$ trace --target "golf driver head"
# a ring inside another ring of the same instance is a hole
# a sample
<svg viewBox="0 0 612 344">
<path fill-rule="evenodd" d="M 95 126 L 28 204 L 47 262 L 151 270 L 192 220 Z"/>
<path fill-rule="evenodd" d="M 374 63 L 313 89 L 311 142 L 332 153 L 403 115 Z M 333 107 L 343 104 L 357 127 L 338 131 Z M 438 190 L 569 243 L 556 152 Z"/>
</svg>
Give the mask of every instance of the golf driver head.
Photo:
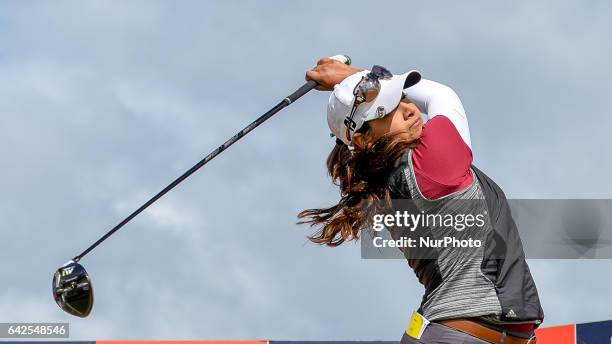
<svg viewBox="0 0 612 344">
<path fill-rule="evenodd" d="M 73 261 L 70 261 L 55 272 L 52 283 L 53 295 L 56 302 L 61 309 L 72 315 L 84 318 L 88 316 L 93 306 L 93 290 L 90 278 L 83 266 Z"/>
</svg>

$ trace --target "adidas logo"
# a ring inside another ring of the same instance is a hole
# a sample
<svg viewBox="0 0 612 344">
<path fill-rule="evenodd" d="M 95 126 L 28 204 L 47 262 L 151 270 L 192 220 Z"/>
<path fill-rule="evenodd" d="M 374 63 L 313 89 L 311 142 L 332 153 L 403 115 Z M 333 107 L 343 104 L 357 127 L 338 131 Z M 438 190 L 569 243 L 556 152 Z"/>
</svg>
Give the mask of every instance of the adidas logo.
<svg viewBox="0 0 612 344">
<path fill-rule="evenodd" d="M 511 318 L 516 318 L 517 316 L 513 310 L 511 309 L 507 312 L 506 317 Z"/>
</svg>

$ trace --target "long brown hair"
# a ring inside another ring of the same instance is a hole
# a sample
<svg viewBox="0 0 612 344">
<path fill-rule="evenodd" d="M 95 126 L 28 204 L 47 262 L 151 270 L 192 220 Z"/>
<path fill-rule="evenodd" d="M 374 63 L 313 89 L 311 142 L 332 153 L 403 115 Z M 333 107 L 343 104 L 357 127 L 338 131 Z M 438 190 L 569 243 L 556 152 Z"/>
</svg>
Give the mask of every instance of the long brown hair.
<svg viewBox="0 0 612 344">
<path fill-rule="evenodd" d="M 339 186 L 341 198 L 337 204 L 328 208 L 317 208 L 305 210 L 298 214 L 298 224 L 308 224 L 313 227 L 317 227 L 317 231 L 308 237 L 312 242 L 336 247 L 346 241 L 357 240 L 362 230 L 368 225 L 368 221 L 373 215 L 382 211 L 391 202 L 391 192 L 388 182 L 395 161 L 403 155 L 407 149 L 416 146 L 418 139 L 414 141 L 408 141 L 397 134 L 389 133 L 375 140 L 368 139 L 367 133 L 363 147 L 355 147 L 352 153 L 346 145 L 339 142 L 332 150 L 326 161 L 328 172 L 334 184 Z"/>
</svg>

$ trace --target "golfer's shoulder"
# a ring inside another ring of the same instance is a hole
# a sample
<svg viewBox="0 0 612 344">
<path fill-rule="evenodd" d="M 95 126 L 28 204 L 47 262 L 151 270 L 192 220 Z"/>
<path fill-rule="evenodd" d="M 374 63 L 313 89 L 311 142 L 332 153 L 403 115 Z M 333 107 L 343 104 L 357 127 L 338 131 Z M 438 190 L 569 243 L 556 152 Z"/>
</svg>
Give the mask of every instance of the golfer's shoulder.
<svg viewBox="0 0 612 344">
<path fill-rule="evenodd" d="M 430 160 L 434 160 L 438 163 L 450 162 L 471 165 L 472 155 L 470 147 L 465 143 L 457 129 L 450 119 L 445 116 L 436 116 L 425 123 L 419 145 L 415 149 L 416 156 L 422 159 Z"/>
<path fill-rule="evenodd" d="M 420 143 L 413 150 L 412 158 L 416 176 L 420 188 L 428 190 L 434 194 L 444 193 L 459 188 L 471 179 L 470 166 L 472 162 L 472 153 L 451 121 L 445 116 L 435 116 L 424 125 Z"/>
</svg>

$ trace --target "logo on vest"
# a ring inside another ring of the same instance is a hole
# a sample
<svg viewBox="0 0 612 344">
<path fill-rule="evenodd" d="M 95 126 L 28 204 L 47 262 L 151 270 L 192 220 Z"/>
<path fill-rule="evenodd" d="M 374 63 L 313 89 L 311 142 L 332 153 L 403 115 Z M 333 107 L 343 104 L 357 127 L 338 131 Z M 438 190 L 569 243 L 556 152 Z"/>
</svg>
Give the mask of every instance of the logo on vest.
<svg viewBox="0 0 612 344">
<path fill-rule="evenodd" d="M 517 316 L 513 310 L 511 309 L 507 312 L 506 317 L 511 318 L 517 318 Z"/>
</svg>

